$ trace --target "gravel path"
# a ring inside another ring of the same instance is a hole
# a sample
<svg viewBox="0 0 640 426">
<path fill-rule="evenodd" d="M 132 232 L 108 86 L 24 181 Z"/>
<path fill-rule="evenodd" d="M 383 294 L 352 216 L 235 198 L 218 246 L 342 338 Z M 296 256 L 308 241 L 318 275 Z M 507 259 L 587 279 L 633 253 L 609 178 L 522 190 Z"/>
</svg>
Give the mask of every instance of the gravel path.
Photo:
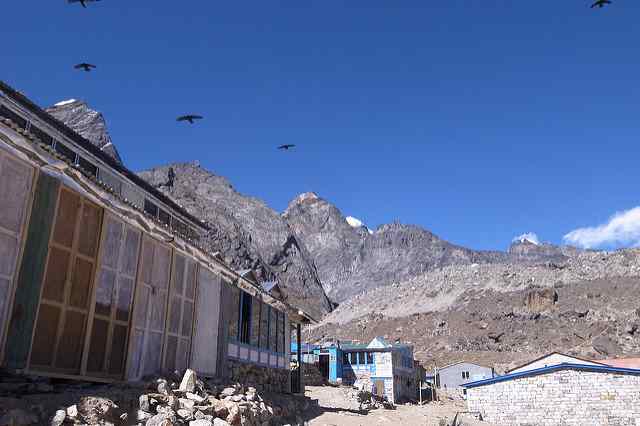
<svg viewBox="0 0 640 426">
<path fill-rule="evenodd" d="M 366 414 L 358 411 L 358 403 L 348 398 L 345 389 L 326 386 L 313 387 L 306 386 L 306 396 L 318 400 L 321 413 L 309 421 L 309 426 L 365 426 L 382 425 L 393 426 L 397 425 L 408 426 L 439 426 L 441 418 L 445 420 L 450 425 L 456 413 L 465 410 L 464 403 L 460 402 L 432 403 L 421 406 L 415 405 L 399 405 L 396 410 L 375 409 Z M 486 422 L 478 421 L 466 415 L 463 420 L 464 426 L 493 426 Z"/>
</svg>

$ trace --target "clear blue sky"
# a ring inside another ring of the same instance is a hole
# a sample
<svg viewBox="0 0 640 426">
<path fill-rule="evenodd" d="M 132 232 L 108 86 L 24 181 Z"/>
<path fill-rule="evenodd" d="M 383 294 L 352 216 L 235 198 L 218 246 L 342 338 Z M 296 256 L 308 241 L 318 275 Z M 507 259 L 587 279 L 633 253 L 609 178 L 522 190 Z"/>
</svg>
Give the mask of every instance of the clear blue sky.
<svg viewBox="0 0 640 426">
<path fill-rule="evenodd" d="M 612 213 L 637 206 L 640 189 L 640 0 L 617 0 L 607 9 L 591 10 L 584 0 L 310 1 L 254 1 L 250 2 L 135 0 L 104 0 L 85 9 L 61 0 L 9 1 L 2 5 L 0 77 L 44 106 L 69 98 L 83 99 L 106 116 L 114 140 L 127 165 L 135 171 L 170 162 L 197 160 L 214 173 L 228 177 L 237 190 L 263 199 L 279 211 L 299 192 L 314 191 L 337 205 L 346 214 L 360 218 L 371 227 L 395 220 L 418 224 L 455 243 L 477 248 L 504 249 L 515 235 L 532 230 L 543 240 L 559 243 L 564 234 L 576 228 L 603 223 Z M 174 122 L 177 114 L 200 113 L 207 118 L 193 126 Z M 71 66 L 84 60 L 99 66 L 92 74 L 75 71 Z M 299 145 L 296 151 L 282 153 L 274 148 L 284 142 Z"/>
</svg>

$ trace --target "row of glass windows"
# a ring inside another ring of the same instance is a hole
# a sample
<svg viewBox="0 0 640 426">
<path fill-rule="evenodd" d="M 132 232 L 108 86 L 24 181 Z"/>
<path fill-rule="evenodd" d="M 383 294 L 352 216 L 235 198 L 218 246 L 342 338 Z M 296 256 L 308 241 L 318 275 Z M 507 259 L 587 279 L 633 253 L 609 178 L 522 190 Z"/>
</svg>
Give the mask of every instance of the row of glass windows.
<svg viewBox="0 0 640 426">
<path fill-rule="evenodd" d="M 103 181 L 113 188 L 114 192 L 122 196 L 122 182 L 117 178 L 108 172 L 104 172 L 88 160 L 78 154 L 72 149 L 54 138 L 13 111 L 3 105 L 0 105 L 0 117 L 9 118 L 19 126 L 23 128 L 28 128 L 31 133 L 37 137 L 45 144 L 52 147 L 58 154 L 79 167 L 86 173 Z M 160 208 L 149 199 L 145 198 L 143 208 L 146 213 L 180 233 L 194 239 L 198 239 L 198 234 L 190 227 L 166 211 Z"/>
<path fill-rule="evenodd" d="M 231 287 L 231 307 L 230 320 L 228 324 L 228 334 L 230 340 L 278 353 L 285 353 L 286 338 L 285 333 L 285 314 L 236 287 Z"/>
<path fill-rule="evenodd" d="M 374 364 L 374 352 L 343 352 L 343 363 L 347 364 L 346 363 L 354 365 L 365 365 Z"/>
</svg>

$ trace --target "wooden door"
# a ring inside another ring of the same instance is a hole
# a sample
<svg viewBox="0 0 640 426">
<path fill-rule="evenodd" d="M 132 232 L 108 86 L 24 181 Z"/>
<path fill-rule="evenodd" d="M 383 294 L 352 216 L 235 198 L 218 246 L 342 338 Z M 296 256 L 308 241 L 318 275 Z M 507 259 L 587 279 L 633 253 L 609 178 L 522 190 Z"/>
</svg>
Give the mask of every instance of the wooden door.
<svg viewBox="0 0 640 426">
<path fill-rule="evenodd" d="M 380 396 L 380 397 L 384 396 L 384 380 L 378 379 L 377 379 L 373 381 L 375 385 L 374 387 L 375 395 Z"/>
<path fill-rule="evenodd" d="M 169 284 L 171 260 L 171 250 L 157 241 L 145 236 L 143 240 L 133 313 L 133 319 L 127 373 L 127 378 L 131 380 L 138 380 L 144 376 L 158 374 L 161 370 L 162 355 L 165 332 L 165 323 Z"/>
<path fill-rule="evenodd" d="M 124 372 L 129 324 L 135 279 L 137 274 L 141 232 L 111 215 L 106 213 L 103 227 L 99 266 L 97 275 L 87 342 L 85 368 L 87 375 L 94 377 L 106 376 L 122 379 Z"/>
<path fill-rule="evenodd" d="M 193 329 L 198 266 L 195 262 L 186 258 L 183 254 L 175 252 L 174 256 L 169 304 L 169 316 L 167 324 L 167 333 L 165 348 L 164 369 L 171 372 L 178 370 L 181 374 L 188 367 Z"/>
<path fill-rule="evenodd" d="M 12 158 L 0 151 L 0 363 L 2 359 L 5 337 L 8 325 L 10 312 L 9 312 L 13 297 L 15 285 L 16 266 L 20 255 L 24 225 L 27 215 L 33 182 L 34 171 L 33 167 Z"/>
<path fill-rule="evenodd" d="M 87 322 L 98 248 L 102 217 L 102 209 L 70 190 L 60 187 L 53 232 L 50 240 L 46 270 L 44 277 L 29 362 L 30 370 L 72 374 L 80 374 Z"/>
<path fill-rule="evenodd" d="M 204 267 L 199 267 L 199 274 L 196 303 L 197 303 L 196 311 L 197 319 L 195 325 L 195 331 L 193 341 L 193 347 L 191 361 L 192 368 L 200 374 L 207 376 L 213 376 L 217 373 L 218 345 L 218 339 L 221 295 L 221 285 L 220 278 Z"/>
</svg>

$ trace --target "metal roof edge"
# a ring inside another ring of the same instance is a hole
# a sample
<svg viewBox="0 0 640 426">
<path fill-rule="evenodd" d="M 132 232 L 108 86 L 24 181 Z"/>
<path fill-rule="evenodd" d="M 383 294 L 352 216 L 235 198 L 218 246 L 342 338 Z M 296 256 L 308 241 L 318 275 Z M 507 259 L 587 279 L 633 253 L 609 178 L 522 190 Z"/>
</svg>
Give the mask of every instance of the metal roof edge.
<svg viewBox="0 0 640 426">
<path fill-rule="evenodd" d="M 562 363 L 555 365 L 517 373 L 509 374 L 488 379 L 481 380 L 460 385 L 465 388 L 473 388 L 530 376 L 534 376 L 556 371 L 568 369 L 597 372 L 612 373 L 618 373 L 640 375 L 640 369 L 621 368 L 602 365 L 591 365 L 567 363 Z"/>
<path fill-rule="evenodd" d="M 521 368 L 555 354 L 564 356 L 576 359 L 582 361 L 589 362 L 601 365 L 608 365 L 596 360 L 592 360 L 571 355 L 557 351 L 553 351 L 546 354 L 513 368 L 506 371 L 505 374 L 509 374 L 513 371 Z"/>
</svg>

